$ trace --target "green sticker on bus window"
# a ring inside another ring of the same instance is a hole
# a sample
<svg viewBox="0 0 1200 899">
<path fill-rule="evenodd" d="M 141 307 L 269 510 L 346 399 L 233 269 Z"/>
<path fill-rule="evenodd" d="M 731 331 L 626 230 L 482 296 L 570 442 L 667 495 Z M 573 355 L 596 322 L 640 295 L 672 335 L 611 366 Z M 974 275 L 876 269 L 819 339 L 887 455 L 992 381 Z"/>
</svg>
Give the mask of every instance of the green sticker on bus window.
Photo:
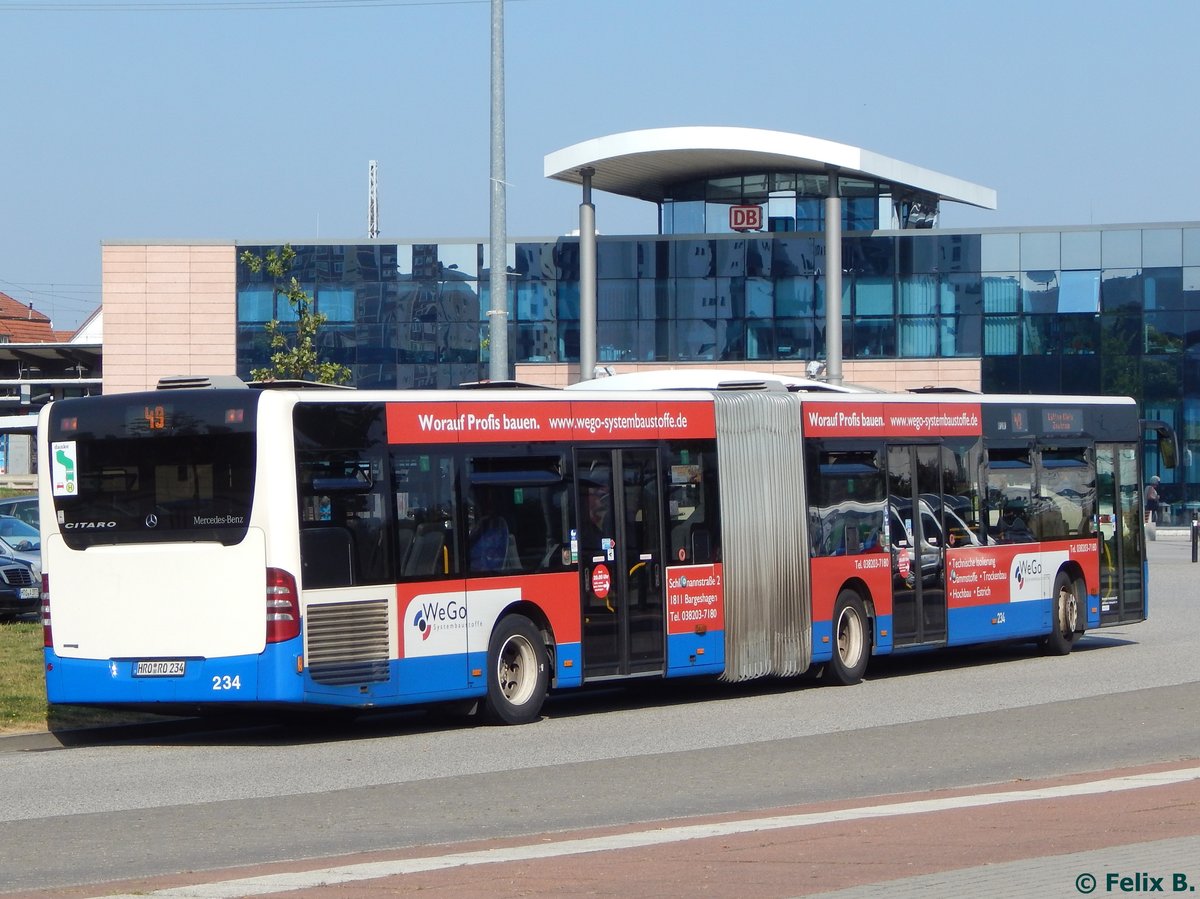
<svg viewBox="0 0 1200 899">
<path fill-rule="evenodd" d="M 524 502 L 523 497 L 523 488 L 518 487 L 514 489 L 513 498 L 515 504 L 521 504 Z"/>
<path fill-rule="evenodd" d="M 426 455 L 419 456 L 419 471 L 426 472 L 430 471 L 430 457 Z"/>
</svg>

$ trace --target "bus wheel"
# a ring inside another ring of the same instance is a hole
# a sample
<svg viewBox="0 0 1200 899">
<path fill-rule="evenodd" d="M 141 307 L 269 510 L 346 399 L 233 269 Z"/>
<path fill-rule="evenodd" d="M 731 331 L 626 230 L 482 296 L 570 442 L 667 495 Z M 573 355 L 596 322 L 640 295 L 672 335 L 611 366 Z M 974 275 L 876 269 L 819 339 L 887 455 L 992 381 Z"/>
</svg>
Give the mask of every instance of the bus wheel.
<svg viewBox="0 0 1200 899">
<path fill-rule="evenodd" d="M 843 589 L 837 598 L 833 619 L 834 653 L 826 669 L 832 682 L 839 685 L 852 685 L 860 682 L 865 672 L 869 656 L 868 621 L 862 601 L 858 594 L 850 589 Z"/>
<path fill-rule="evenodd" d="M 1078 637 L 1079 603 L 1076 593 L 1078 588 L 1066 571 L 1061 571 L 1056 575 L 1053 594 L 1054 612 L 1051 634 L 1040 643 L 1044 650 L 1050 655 L 1065 655 L 1069 653 Z"/>
<path fill-rule="evenodd" d="M 538 629 L 529 619 L 519 615 L 510 615 L 499 622 L 492 634 L 488 655 L 488 679 L 484 715 L 492 723 L 521 724 L 532 722 L 538 718 L 547 693 L 549 681 L 548 657 L 544 641 Z"/>
</svg>

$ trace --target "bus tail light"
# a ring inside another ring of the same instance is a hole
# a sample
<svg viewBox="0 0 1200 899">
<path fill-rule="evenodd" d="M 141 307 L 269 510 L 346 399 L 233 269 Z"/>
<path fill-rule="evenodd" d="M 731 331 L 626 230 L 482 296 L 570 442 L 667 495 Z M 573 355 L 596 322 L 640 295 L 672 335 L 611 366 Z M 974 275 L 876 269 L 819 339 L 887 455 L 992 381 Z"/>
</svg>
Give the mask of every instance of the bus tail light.
<svg viewBox="0 0 1200 899">
<path fill-rule="evenodd" d="M 43 626 L 44 648 L 53 648 L 49 598 L 49 581 L 48 574 L 43 573 L 41 580 L 41 590 L 42 594 L 41 605 L 42 622 Z"/>
<path fill-rule="evenodd" d="M 267 568 L 266 604 L 266 639 L 268 643 L 281 642 L 298 636 L 300 632 L 300 615 L 299 598 L 295 578 L 289 573 L 281 569 Z"/>
</svg>

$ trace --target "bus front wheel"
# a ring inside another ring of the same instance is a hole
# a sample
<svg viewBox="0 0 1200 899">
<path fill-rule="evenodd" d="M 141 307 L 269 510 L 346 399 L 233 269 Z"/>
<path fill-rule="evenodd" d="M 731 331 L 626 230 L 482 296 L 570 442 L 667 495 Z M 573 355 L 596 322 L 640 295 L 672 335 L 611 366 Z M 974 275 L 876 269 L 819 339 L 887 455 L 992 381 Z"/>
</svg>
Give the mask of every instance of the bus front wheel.
<svg viewBox="0 0 1200 899">
<path fill-rule="evenodd" d="M 862 600 L 856 592 L 845 588 L 838 596 L 833 617 L 833 630 L 834 644 L 832 658 L 826 670 L 832 682 L 839 685 L 852 685 L 861 682 L 867 666 L 869 655 L 869 623 Z"/>
<path fill-rule="evenodd" d="M 521 615 L 511 615 L 498 622 L 489 643 L 487 692 L 484 711 L 488 721 L 500 724 L 522 724 L 532 722 L 538 718 L 548 690 L 549 678 L 548 655 L 543 637 L 533 622 Z"/>
<path fill-rule="evenodd" d="M 1053 600 L 1053 619 L 1051 634 L 1040 642 L 1043 648 L 1050 655 L 1064 655 L 1069 654 L 1078 637 L 1077 630 L 1080 606 L 1077 594 L 1082 592 L 1065 571 L 1059 571 L 1054 583 Z"/>
</svg>

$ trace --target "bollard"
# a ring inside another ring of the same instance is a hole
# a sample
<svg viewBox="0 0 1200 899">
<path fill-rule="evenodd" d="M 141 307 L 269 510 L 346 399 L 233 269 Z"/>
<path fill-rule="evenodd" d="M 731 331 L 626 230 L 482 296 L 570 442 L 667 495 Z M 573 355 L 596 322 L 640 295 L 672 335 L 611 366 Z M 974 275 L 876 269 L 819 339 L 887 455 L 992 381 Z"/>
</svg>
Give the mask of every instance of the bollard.
<svg viewBox="0 0 1200 899">
<path fill-rule="evenodd" d="M 1191 561 L 1196 564 L 1198 555 L 1198 546 L 1200 546 L 1200 520 L 1194 517 L 1192 521 L 1191 534 Z"/>
</svg>

